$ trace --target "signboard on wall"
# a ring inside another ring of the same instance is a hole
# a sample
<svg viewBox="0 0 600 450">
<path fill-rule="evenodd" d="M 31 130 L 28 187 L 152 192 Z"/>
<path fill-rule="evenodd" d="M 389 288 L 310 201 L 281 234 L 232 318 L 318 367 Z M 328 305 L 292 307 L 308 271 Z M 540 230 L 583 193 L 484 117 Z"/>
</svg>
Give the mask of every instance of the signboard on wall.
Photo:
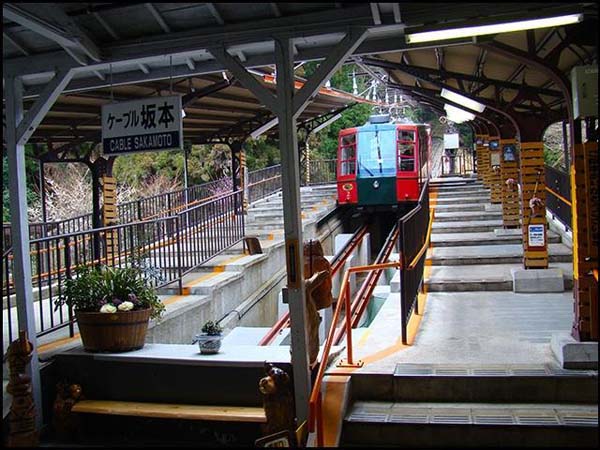
<svg viewBox="0 0 600 450">
<path fill-rule="evenodd" d="M 545 247 L 545 224 L 532 224 L 528 226 L 528 247 Z"/>
<path fill-rule="evenodd" d="M 459 134 L 457 133 L 450 133 L 448 134 L 444 134 L 444 149 L 458 149 L 459 147 Z"/>
<path fill-rule="evenodd" d="M 123 154 L 148 151 L 183 149 L 183 134 L 181 96 L 170 96 L 166 97 L 153 97 L 132 101 L 102 105 L 102 135 L 103 153 L 107 155 Z"/>
<path fill-rule="evenodd" d="M 499 151 L 491 151 L 490 154 L 490 165 L 493 166 L 500 166 L 501 162 L 500 157 L 501 156 Z"/>
<path fill-rule="evenodd" d="M 517 160 L 516 157 L 517 153 L 516 148 L 516 146 L 512 144 L 508 144 L 508 145 L 503 146 L 503 160 L 506 162 L 513 162 Z"/>
</svg>

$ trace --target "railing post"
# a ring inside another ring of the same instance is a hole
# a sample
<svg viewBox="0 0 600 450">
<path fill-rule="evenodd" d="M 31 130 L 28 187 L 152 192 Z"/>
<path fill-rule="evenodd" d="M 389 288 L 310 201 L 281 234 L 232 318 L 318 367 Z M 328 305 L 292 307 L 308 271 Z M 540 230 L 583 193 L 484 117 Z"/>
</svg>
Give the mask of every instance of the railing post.
<svg viewBox="0 0 600 450">
<path fill-rule="evenodd" d="M 180 216 L 179 214 L 174 217 L 175 225 L 175 234 L 177 235 L 176 239 L 177 257 L 178 273 L 178 277 L 179 295 L 183 295 L 183 282 L 182 253 L 182 236 L 181 231 L 182 233 L 181 227 Z"/>
<path fill-rule="evenodd" d="M 65 271 L 67 280 L 72 278 L 71 265 L 70 236 L 68 235 L 64 237 L 65 259 Z M 74 329 L 73 312 L 71 306 L 68 306 L 69 330 L 69 336 L 72 337 L 75 335 Z"/>
<path fill-rule="evenodd" d="M 402 342 L 405 346 L 407 342 L 407 338 L 406 307 L 407 309 L 405 292 L 406 284 L 406 272 L 405 249 L 404 241 L 405 233 L 405 226 L 404 222 L 400 221 L 400 232 L 398 240 L 399 246 L 399 261 L 401 262 L 400 273 L 400 291 L 401 313 L 401 332 Z"/>
<path fill-rule="evenodd" d="M 348 357 L 347 360 L 348 364 L 353 365 L 352 335 L 352 329 L 351 325 L 352 319 L 351 315 L 350 294 L 350 282 L 348 278 L 345 296 L 346 320 L 346 322 L 347 348 L 348 346 L 347 353 Z"/>
</svg>

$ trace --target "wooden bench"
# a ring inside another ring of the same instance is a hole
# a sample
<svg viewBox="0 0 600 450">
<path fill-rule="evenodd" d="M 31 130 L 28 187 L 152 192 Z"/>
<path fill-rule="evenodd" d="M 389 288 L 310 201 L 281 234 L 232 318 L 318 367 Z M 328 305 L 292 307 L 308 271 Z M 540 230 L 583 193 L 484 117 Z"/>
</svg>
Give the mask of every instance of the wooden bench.
<svg viewBox="0 0 600 450">
<path fill-rule="evenodd" d="M 94 400 L 83 400 L 76 403 L 70 412 L 116 415 L 167 418 L 191 420 L 221 421 L 234 422 L 251 422 L 262 423 L 267 422 L 263 407 L 194 405 L 139 402 Z"/>
</svg>

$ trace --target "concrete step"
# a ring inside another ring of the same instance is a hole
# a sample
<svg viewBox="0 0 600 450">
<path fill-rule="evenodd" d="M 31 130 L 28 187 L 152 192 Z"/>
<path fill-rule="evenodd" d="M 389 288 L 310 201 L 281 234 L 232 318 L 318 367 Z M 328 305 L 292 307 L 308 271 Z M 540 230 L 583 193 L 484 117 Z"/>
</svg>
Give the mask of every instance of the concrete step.
<svg viewBox="0 0 600 450">
<path fill-rule="evenodd" d="M 521 446 L 572 448 L 598 445 L 597 425 L 598 421 L 597 405 L 543 404 L 514 403 L 510 404 L 468 403 L 402 403 L 380 402 L 356 402 L 345 416 L 340 444 L 343 447 L 363 446 L 369 448 L 380 446 L 396 446 L 400 443 L 404 448 L 467 447 L 496 447 L 500 441 L 503 448 Z"/>
<path fill-rule="evenodd" d="M 431 243 L 433 248 L 441 247 L 464 246 L 469 246 L 515 244 L 522 245 L 522 238 L 521 234 L 515 235 L 507 235 L 498 234 L 492 231 L 486 232 L 464 233 L 437 233 L 432 232 L 431 237 Z M 548 243 L 552 244 L 561 243 L 561 236 L 550 230 L 548 230 L 547 235 Z"/>
<path fill-rule="evenodd" d="M 463 232 L 488 232 L 498 228 L 502 228 L 502 219 L 488 220 L 458 221 L 450 222 L 436 222 L 434 217 L 434 222 L 432 225 L 432 232 L 440 233 Z"/>
<path fill-rule="evenodd" d="M 439 204 L 435 206 L 436 213 L 439 212 L 467 211 L 485 211 L 486 204 L 482 203 L 476 204 L 463 205 L 459 204 Z"/>
<path fill-rule="evenodd" d="M 489 192 L 489 188 L 485 186 L 482 182 L 472 182 L 470 183 L 466 183 L 451 185 L 446 185 L 442 184 L 436 186 L 430 185 L 430 191 L 439 193 L 446 192 L 455 192 L 469 190 L 484 190 Z"/>
<path fill-rule="evenodd" d="M 238 272 L 192 272 L 184 276 L 183 283 L 185 293 L 192 295 L 211 295 L 216 290 L 223 288 L 229 288 L 236 284 L 240 284 L 243 274 Z M 172 284 L 158 289 L 158 294 L 163 295 L 174 295 L 179 294 L 178 285 Z M 237 281 L 240 283 L 235 283 Z"/>
<path fill-rule="evenodd" d="M 504 244 L 501 245 L 463 246 L 449 247 L 434 247 L 429 250 L 428 258 L 432 265 L 457 265 L 507 263 L 518 263 L 522 261 L 523 255 L 523 249 L 522 245 L 516 244 Z M 549 262 L 572 262 L 572 252 L 570 248 L 563 244 L 549 244 L 548 248 Z"/>
<path fill-rule="evenodd" d="M 483 197 L 489 199 L 490 197 L 490 192 L 486 190 L 480 189 L 470 189 L 472 190 L 449 191 L 437 191 L 437 199 L 445 199 L 461 197 Z"/>
<path fill-rule="evenodd" d="M 393 373 L 369 373 L 357 372 L 352 375 L 352 398 L 358 401 L 434 402 L 483 402 L 506 403 L 516 402 L 543 403 L 590 403 L 598 401 L 598 372 L 591 370 L 564 370 L 557 364 L 430 364 L 398 363 Z"/>
<path fill-rule="evenodd" d="M 429 292 L 481 291 L 513 291 L 513 283 L 511 269 L 523 269 L 522 264 L 481 264 L 476 265 L 434 266 L 427 266 L 424 275 L 425 283 Z M 573 270 L 572 263 L 559 263 L 549 263 L 549 268 L 562 269 L 565 289 L 569 292 L 573 287 Z"/>
<path fill-rule="evenodd" d="M 502 213 L 495 211 L 452 211 L 448 212 L 440 211 L 436 208 L 434 219 L 434 222 L 447 222 L 466 221 L 464 220 L 473 221 L 498 220 L 502 220 Z"/>
</svg>

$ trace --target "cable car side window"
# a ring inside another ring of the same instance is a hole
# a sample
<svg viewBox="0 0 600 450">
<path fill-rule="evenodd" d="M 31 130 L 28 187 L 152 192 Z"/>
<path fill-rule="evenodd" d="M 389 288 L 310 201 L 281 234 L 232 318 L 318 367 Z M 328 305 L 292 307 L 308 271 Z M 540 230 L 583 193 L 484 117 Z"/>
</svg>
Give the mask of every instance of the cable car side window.
<svg viewBox="0 0 600 450">
<path fill-rule="evenodd" d="M 340 137 L 340 176 L 354 175 L 356 171 L 356 134 L 351 134 Z"/>
<path fill-rule="evenodd" d="M 398 129 L 397 143 L 398 167 L 400 172 L 413 172 L 415 169 L 415 132 L 412 130 L 408 130 Z"/>
</svg>

